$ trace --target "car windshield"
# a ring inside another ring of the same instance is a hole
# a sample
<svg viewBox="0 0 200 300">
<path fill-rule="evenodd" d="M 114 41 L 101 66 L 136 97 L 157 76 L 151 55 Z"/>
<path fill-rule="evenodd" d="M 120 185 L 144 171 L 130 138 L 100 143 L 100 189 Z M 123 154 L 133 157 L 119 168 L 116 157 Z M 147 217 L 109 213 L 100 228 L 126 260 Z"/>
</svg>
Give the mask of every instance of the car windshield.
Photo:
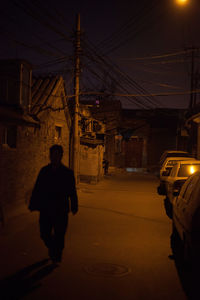
<svg viewBox="0 0 200 300">
<path fill-rule="evenodd" d="M 178 161 L 179 160 L 169 160 L 167 163 L 167 167 L 171 166 L 171 167 L 175 165 Z"/>
<path fill-rule="evenodd" d="M 184 164 L 182 165 L 181 165 L 178 173 L 178 177 L 187 177 L 194 173 L 198 171 L 200 171 L 200 164 Z"/>
</svg>

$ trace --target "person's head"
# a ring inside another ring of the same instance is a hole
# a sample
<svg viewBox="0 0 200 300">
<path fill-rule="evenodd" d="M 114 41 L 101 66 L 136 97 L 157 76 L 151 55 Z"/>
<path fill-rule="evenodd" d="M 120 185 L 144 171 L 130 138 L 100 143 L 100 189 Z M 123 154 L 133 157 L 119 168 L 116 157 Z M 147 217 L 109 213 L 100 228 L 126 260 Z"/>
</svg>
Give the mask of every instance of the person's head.
<svg viewBox="0 0 200 300">
<path fill-rule="evenodd" d="M 63 147 L 60 145 L 56 144 L 50 147 L 50 160 L 52 165 L 54 166 L 58 166 L 61 162 L 63 154 Z"/>
</svg>

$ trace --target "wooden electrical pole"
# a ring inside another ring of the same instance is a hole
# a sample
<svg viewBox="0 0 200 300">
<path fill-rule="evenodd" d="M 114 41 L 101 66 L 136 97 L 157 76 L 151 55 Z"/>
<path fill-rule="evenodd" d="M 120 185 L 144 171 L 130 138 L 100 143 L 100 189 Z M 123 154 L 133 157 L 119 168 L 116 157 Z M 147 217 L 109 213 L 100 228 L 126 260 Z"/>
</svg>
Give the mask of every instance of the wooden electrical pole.
<svg viewBox="0 0 200 300">
<path fill-rule="evenodd" d="M 199 49 L 198 47 L 192 47 L 187 49 L 192 50 L 191 61 L 191 75 L 190 80 L 191 80 L 190 84 L 190 88 L 191 92 L 190 97 L 189 110 L 192 112 L 196 105 L 196 93 L 195 91 L 197 87 L 199 80 L 199 72 L 195 65 L 195 62 L 196 54 Z"/>
<path fill-rule="evenodd" d="M 197 69 L 195 73 L 194 84 L 194 88 L 195 92 L 193 98 L 194 96 L 193 100 L 194 106 L 195 109 L 197 102 L 197 94 L 196 90 L 198 89 L 199 81 L 199 70 Z"/>
<path fill-rule="evenodd" d="M 190 88 L 191 92 L 190 97 L 190 102 L 189 107 L 191 111 L 192 111 L 192 110 L 194 106 L 194 96 L 193 92 L 194 88 L 194 54 L 195 48 L 192 47 L 191 50 L 192 50 L 191 63 L 191 77 Z"/>
<path fill-rule="evenodd" d="M 73 168 L 75 179 L 78 184 L 79 180 L 79 146 L 80 142 L 79 133 L 79 98 L 80 88 L 79 84 L 80 80 L 80 14 L 77 15 L 76 26 L 76 30 L 75 51 L 75 84 L 74 82 L 75 90 L 75 101 L 74 106 L 73 127 Z"/>
</svg>

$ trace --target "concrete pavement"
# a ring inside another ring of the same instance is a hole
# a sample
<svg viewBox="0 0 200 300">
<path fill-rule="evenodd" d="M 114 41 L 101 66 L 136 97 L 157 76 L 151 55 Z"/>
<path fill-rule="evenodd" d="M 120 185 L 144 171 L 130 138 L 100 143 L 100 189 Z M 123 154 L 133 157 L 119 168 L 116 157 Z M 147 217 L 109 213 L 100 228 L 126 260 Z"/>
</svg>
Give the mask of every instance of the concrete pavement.
<svg viewBox="0 0 200 300">
<path fill-rule="evenodd" d="M 38 222 L 38 213 L 29 213 L 24 206 L 20 213 L 11 218 L 7 226 L 1 233 L 0 240 L 1 246 L 0 250 L 1 264 L 0 276 L 5 290 L 17 297 L 13 299 L 62 299 L 170 299 L 186 299 L 174 263 L 168 257 L 171 253 L 170 242 L 171 224 L 164 211 L 162 198 L 156 194 L 157 179 L 154 175 L 134 173 L 114 173 L 110 176 L 106 176 L 98 185 L 80 184 L 78 189 L 79 199 L 79 213 L 75 216 L 70 215 L 70 220 L 62 264 L 58 268 L 45 261 L 47 257 L 47 251 L 39 237 Z"/>
</svg>

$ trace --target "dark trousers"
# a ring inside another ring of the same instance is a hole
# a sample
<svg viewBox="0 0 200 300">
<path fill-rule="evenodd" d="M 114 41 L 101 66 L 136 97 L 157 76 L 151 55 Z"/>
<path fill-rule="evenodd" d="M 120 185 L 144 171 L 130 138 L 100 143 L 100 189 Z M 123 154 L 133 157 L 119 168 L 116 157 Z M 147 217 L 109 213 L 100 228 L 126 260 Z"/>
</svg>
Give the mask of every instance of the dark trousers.
<svg viewBox="0 0 200 300">
<path fill-rule="evenodd" d="M 68 221 L 68 215 L 67 213 L 59 215 L 55 215 L 44 213 L 46 212 L 41 212 L 39 221 L 40 227 L 40 236 L 41 238 L 44 242 L 46 246 L 50 251 L 50 253 L 54 256 L 61 256 L 64 246 L 65 234 L 67 229 Z"/>
</svg>

